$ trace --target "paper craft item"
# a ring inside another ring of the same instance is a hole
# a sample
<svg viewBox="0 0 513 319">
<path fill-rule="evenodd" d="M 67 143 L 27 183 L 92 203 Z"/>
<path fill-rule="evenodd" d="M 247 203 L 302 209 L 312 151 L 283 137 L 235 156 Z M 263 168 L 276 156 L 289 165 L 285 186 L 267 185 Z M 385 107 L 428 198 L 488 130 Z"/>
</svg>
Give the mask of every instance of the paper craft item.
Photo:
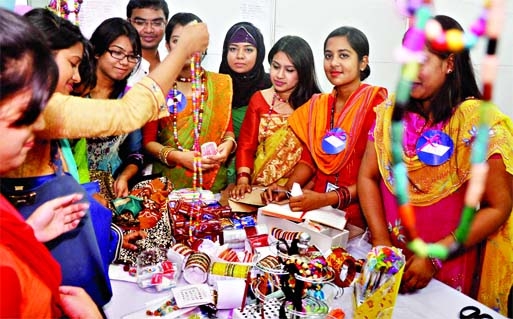
<svg viewBox="0 0 513 319">
<path fill-rule="evenodd" d="M 293 183 L 293 185 L 291 189 L 290 194 L 293 197 L 299 196 L 303 195 L 302 189 L 298 183 Z"/>
<path fill-rule="evenodd" d="M 179 308 L 183 308 L 202 305 L 212 303 L 214 302 L 212 292 L 208 284 L 198 284 L 194 285 L 188 285 L 180 286 L 172 288 L 172 292 L 175 299 L 176 303 Z"/>
<path fill-rule="evenodd" d="M 345 228 L 347 221 L 345 217 L 345 212 L 334 208 L 330 206 L 326 206 L 321 208 L 305 212 L 298 211 L 298 212 L 291 210 L 289 204 L 279 205 L 274 203 L 270 203 L 260 209 L 262 214 L 279 218 L 286 219 L 297 222 L 301 222 L 305 220 L 309 220 L 315 222 L 337 229 L 342 230 Z"/>
<path fill-rule="evenodd" d="M 216 155 L 217 153 L 217 144 L 214 142 L 207 142 L 201 145 L 201 152 L 202 156 L 207 156 Z"/>
</svg>

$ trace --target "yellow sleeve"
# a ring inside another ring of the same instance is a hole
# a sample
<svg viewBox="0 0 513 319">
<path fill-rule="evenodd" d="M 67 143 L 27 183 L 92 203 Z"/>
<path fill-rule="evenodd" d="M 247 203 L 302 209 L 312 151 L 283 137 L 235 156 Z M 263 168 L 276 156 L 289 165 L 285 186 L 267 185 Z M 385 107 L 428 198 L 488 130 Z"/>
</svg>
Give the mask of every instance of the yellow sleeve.
<svg viewBox="0 0 513 319">
<path fill-rule="evenodd" d="M 91 99 L 65 95 L 58 93 L 53 94 L 43 112 L 46 127 L 43 131 L 38 133 L 38 137 L 49 139 L 91 137 L 99 137 L 117 135 L 128 133 L 140 128 L 147 122 L 163 117 L 169 116 L 166 105 L 164 95 L 160 87 L 150 77 L 145 77 L 135 85 L 120 99 Z"/>
</svg>

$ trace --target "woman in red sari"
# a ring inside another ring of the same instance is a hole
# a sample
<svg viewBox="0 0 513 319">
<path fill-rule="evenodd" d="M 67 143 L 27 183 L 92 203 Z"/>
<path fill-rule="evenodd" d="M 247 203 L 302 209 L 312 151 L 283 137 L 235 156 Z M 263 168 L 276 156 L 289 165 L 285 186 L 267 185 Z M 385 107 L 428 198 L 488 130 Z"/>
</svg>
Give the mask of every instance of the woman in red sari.
<svg viewBox="0 0 513 319">
<path fill-rule="evenodd" d="M 366 36 L 358 29 L 346 26 L 335 29 L 329 34 L 324 44 L 324 69 L 327 77 L 334 87 L 331 93 L 315 95 L 289 117 L 289 125 L 302 142 L 304 150 L 300 161 L 295 167 L 284 188 L 289 190 L 295 181 L 302 186 L 309 184 L 308 189 L 304 189 L 303 195 L 290 198 L 290 208 L 294 211 L 307 211 L 330 205 L 346 211 L 347 222 L 360 227 L 364 227 L 364 220 L 359 207 L 356 186 L 357 176 L 367 137 L 368 132 L 375 118 L 374 107 L 384 101 L 387 95 L 386 89 L 361 83 L 370 75 L 369 58 L 369 46 Z M 281 187 L 273 184 L 263 195 L 266 202 L 283 199 L 283 192 L 272 192 Z"/>
</svg>

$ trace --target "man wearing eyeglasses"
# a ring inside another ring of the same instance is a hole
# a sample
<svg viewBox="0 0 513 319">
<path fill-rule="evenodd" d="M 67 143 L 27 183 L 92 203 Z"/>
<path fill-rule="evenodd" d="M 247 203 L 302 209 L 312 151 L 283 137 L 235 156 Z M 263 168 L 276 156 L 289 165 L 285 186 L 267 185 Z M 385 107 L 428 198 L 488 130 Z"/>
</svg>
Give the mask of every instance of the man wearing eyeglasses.
<svg viewBox="0 0 513 319">
<path fill-rule="evenodd" d="M 169 15 L 169 11 L 168 6 L 165 0 L 130 0 L 127 6 L 127 17 L 130 22 L 137 30 L 141 39 L 143 61 L 141 63 L 141 69 L 147 69 L 147 65 L 144 60 L 149 61 L 149 72 L 160 63 L 160 58 L 158 50 L 159 45 L 163 38 L 165 29 Z"/>
</svg>

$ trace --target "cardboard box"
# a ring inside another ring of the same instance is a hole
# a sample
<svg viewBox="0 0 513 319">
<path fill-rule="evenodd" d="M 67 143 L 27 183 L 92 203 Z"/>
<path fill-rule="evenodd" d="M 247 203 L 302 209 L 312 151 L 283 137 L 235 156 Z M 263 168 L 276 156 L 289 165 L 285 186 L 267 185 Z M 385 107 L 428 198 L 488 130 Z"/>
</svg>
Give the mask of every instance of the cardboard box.
<svg viewBox="0 0 513 319">
<path fill-rule="evenodd" d="M 317 246 L 323 253 L 330 250 L 333 247 L 346 247 L 349 237 L 349 231 L 345 230 L 341 231 L 337 229 L 331 228 L 324 229 L 322 232 L 314 231 L 311 227 L 284 219 L 268 216 L 261 214 L 260 209 L 258 209 L 257 222 L 260 224 L 266 224 L 268 228 L 277 227 L 287 231 L 297 231 L 309 233 L 311 237 L 311 243 Z"/>
</svg>

